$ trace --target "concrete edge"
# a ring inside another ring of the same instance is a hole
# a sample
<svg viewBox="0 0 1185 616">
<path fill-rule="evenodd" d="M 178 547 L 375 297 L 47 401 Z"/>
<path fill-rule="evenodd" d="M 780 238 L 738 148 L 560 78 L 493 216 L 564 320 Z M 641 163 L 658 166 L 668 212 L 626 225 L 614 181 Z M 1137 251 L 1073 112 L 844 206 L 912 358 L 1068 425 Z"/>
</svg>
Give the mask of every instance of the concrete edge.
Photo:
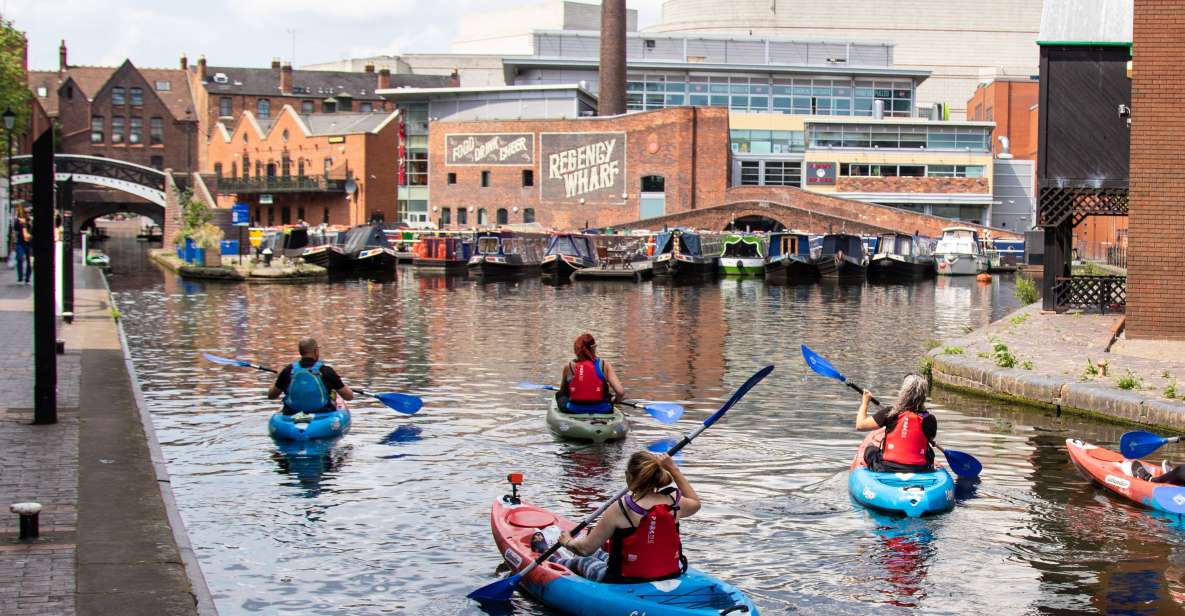
<svg viewBox="0 0 1185 616">
<path fill-rule="evenodd" d="M 130 352 L 122 322 L 115 318 L 116 328 L 139 417 L 145 434 L 153 468 L 168 520 L 195 599 L 199 616 L 220 616 L 189 538 L 187 530 L 175 500 L 165 459 L 155 432 L 148 406 L 144 398 Z M 99 272 L 110 306 L 117 308 L 105 274 Z"/>
<path fill-rule="evenodd" d="M 322 268 L 318 271 L 296 274 L 266 276 L 254 274 L 243 275 L 237 271 L 223 267 L 212 267 L 196 266 L 180 263 L 165 250 L 154 250 L 149 252 L 150 261 L 186 279 L 219 282 L 262 284 L 299 284 L 315 282 L 323 282 L 329 279 L 328 271 Z"/>
</svg>

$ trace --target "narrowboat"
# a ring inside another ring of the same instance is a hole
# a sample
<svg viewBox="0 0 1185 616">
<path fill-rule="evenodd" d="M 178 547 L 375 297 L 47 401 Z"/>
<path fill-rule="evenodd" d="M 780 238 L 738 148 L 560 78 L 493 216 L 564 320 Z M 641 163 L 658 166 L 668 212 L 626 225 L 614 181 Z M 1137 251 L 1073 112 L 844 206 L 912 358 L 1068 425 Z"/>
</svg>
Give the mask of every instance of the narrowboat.
<svg viewBox="0 0 1185 616">
<path fill-rule="evenodd" d="M 314 234 L 309 237 L 309 245 L 304 248 L 300 255 L 304 261 L 324 268 L 331 272 L 340 272 L 348 269 L 350 262 L 342 250 L 342 246 L 337 243 L 338 234 L 334 232 L 325 232 L 321 234 Z"/>
<path fill-rule="evenodd" d="M 362 272 L 394 272 L 398 261 L 394 250 L 390 245 L 380 224 L 364 224 L 352 228 L 347 232 L 342 250 L 349 262 L 352 270 Z"/>
<path fill-rule="evenodd" d="M 415 256 L 415 247 L 419 240 L 417 232 L 409 229 L 384 230 L 388 240 L 396 254 L 396 257 L 399 263 L 413 263 Z"/>
<path fill-rule="evenodd" d="M 458 235 L 422 236 L 414 249 L 413 268 L 424 271 L 435 271 L 449 273 L 465 273 L 473 250 L 473 243 L 466 237 Z"/>
<path fill-rule="evenodd" d="M 868 264 L 868 257 L 865 251 L 865 245 L 861 237 L 847 234 L 827 234 L 822 239 L 821 245 L 813 260 L 821 277 L 846 281 L 862 280 L 866 277 Z"/>
<path fill-rule="evenodd" d="M 541 267 L 541 253 L 538 238 L 508 231 L 489 231 L 479 233 L 476 238 L 475 252 L 468 262 L 468 271 L 472 274 L 485 278 L 515 277 L 527 275 L 538 272 Z"/>
<path fill-rule="evenodd" d="M 752 234 L 732 234 L 724 237 L 722 241 L 722 248 L 719 259 L 719 270 L 723 275 L 746 276 L 763 276 L 766 252 L 763 239 L 759 236 Z"/>
<path fill-rule="evenodd" d="M 573 272 L 597 265 L 595 248 L 589 236 L 578 234 L 557 234 L 551 237 L 541 262 L 542 275 L 566 280 L 570 278 Z"/>
<path fill-rule="evenodd" d="M 919 237 L 898 233 L 884 233 L 879 236 L 876 250 L 870 260 L 868 273 L 870 277 L 900 280 L 922 280 L 935 274 L 934 258 L 930 251 L 929 241 Z"/>
<path fill-rule="evenodd" d="M 936 265 L 936 271 L 938 275 L 976 275 L 987 271 L 988 263 L 979 240 L 977 232 L 973 228 L 963 227 L 951 227 L 943 229 L 943 235 L 936 247 L 934 253 Z"/>
<path fill-rule="evenodd" d="M 694 232 L 676 229 L 671 231 L 658 234 L 653 261 L 653 272 L 655 276 L 677 279 L 708 277 L 713 276 L 717 270 L 717 256 L 719 252 L 719 241 Z"/>
<path fill-rule="evenodd" d="M 770 234 L 768 242 L 768 256 L 764 266 L 764 274 L 767 281 L 792 283 L 811 282 L 818 278 L 818 271 L 811 257 L 810 237 L 806 233 L 776 232 Z"/>
</svg>

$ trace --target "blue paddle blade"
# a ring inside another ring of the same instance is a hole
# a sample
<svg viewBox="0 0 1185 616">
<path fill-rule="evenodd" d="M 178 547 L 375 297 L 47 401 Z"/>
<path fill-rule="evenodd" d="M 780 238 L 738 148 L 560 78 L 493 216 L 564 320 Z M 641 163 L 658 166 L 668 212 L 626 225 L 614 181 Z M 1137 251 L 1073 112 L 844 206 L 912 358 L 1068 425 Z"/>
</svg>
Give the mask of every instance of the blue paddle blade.
<svg viewBox="0 0 1185 616">
<path fill-rule="evenodd" d="M 680 419 L 684 413 L 684 409 L 681 405 L 674 403 L 662 402 L 646 403 L 642 408 L 646 412 L 660 422 L 666 424 L 674 423 Z"/>
<path fill-rule="evenodd" d="M 1154 489 L 1152 496 L 1156 505 L 1163 510 L 1177 514 L 1185 514 L 1185 488 L 1177 486 L 1163 485 Z"/>
<path fill-rule="evenodd" d="M 653 454 L 664 454 L 676 445 L 680 440 L 676 438 L 665 438 L 649 443 L 645 448 Z M 673 460 L 678 464 L 682 459 L 683 454 L 681 450 L 673 456 Z"/>
<path fill-rule="evenodd" d="M 399 393 L 380 393 L 376 394 L 366 394 L 378 400 L 390 408 L 404 414 L 414 414 L 422 408 L 423 404 L 422 400 L 418 397 L 412 395 Z"/>
<path fill-rule="evenodd" d="M 837 380 L 841 382 L 846 382 L 846 378 L 824 358 L 817 354 L 806 345 L 802 344 L 801 349 L 804 359 L 809 367 L 815 372 L 823 376 Z"/>
<path fill-rule="evenodd" d="M 739 388 L 734 393 L 724 405 L 704 421 L 703 425 L 708 428 L 717 421 L 737 402 L 751 389 L 773 371 L 774 366 L 770 364 L 753 375 Z"/>
<path fill-rule="evenodd" d="M 1120 445 L 1121 452 L 1124 457 L 1130 459 L 1137 459 L 1148 455 L 1170 441 L 1170 439 L 1161 436 L 1150 432 L 1140 431 L 1135 431 L 1122 434 Z"/>
<path fill-rule="evenodd" d="M 467 598 L 481 602 L 505 602 L 510 600 L 513 596 L 516 586 L 522 577 L 517 573 L 509 577 L 502 579 L 496 581 L 472 592 L 467 595 Z"/>
<path fill-rule="evenodd" d="M 944 451 L 947 461 L 951 468 L 959 478 L 974 478 L 979 476 L 982 470 L 982 464 L 973 456 L 969 454 L 955 450 L 945 449 Z"/>
<path fill-rule="evenodd" d="M 216 364 L 243 367 L 255 367 L 249 362 L 221 357 L 213 355 L 207 352 L 203 352 L 202 357 L 208 361 Z"/>
<path fill-rule="evenodd" d="M 516 387 L 517 389 L 530 390 L 546 390 L 557 391 L 559 388 L 553 385 L 540 384 L 528 382 L 519 382 Z"/>
</svg>

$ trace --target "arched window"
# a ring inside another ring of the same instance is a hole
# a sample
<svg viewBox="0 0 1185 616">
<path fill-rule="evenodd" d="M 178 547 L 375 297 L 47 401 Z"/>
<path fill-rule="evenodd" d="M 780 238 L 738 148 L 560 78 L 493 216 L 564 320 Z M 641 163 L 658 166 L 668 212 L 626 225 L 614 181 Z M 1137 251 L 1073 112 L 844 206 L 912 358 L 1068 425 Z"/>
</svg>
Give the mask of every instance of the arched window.
<svg viewBox="0 0 1185 616">
<path fill-rule="evenodd" d="M 531 223 L 535 222 L 535 212 L 534 208 L 525 208 L 523 211 L 523 223 Z"/>
<path fill-rule="evenodd" d="M 499 208 L 496 212 L 496 224 L 502 225 L 508 224 L 508 210 L 504 208 Z"/>
<path fill-rule="evenodd" d="M 257 102 L 257 117 L 265 119 L 270 117 L 270 101 L 267 99 L 259 99 Z"/>
<path fill-rule="evenodd" d="M 477 225 L 484 225 L 488 224 L 487 215 L 485 208 L 480 208 L 477 212 Z"/>
</svg>

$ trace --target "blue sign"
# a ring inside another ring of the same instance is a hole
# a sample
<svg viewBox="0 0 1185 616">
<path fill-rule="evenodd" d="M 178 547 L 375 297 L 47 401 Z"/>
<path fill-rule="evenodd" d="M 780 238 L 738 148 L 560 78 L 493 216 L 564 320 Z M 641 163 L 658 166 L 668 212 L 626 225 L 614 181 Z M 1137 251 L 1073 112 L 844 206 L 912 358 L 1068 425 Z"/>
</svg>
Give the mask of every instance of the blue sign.
<svg viewBox="0 0 1185 616">
<path fill-rule="evenodd" d="M 232 224 L 236 226 L 248 226 L 250 223 L 249 205 L 245 203 L 234 203 L 232 210 Z"/>
</svg>

